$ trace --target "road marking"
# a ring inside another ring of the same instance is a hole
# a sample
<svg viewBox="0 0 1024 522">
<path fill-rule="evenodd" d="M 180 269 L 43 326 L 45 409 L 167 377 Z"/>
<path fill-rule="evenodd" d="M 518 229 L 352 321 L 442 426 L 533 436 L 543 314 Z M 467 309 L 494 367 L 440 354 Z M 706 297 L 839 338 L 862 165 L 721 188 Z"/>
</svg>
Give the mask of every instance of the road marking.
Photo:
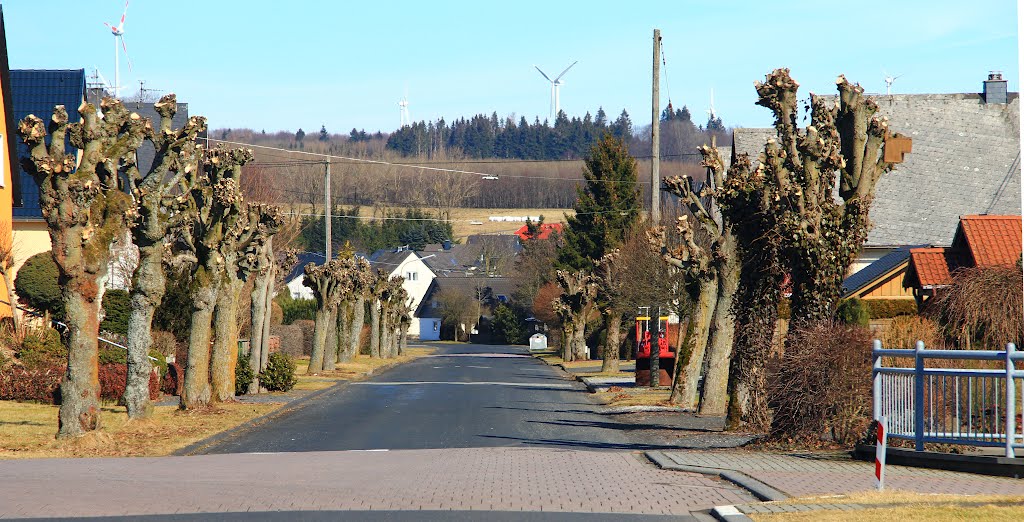
<svg viewBox="0 0 1024 522">
<path fill-rule="evenodd" d="M 538 387 L 564 389 L 572 389 L 574 385 L 567 383 L 523 383 L 482 381 L 468 382 L 442 381 L 419 381 L 385 382 L 359 381 L 350 383 L 348 385 L 377 386 L 392 386 L 415 385 L 428 385 L 432 384 L 439 385 L 488 385 L 518 387 Z"/>
<path fill-rule="evenodd" d="M 485 366 L 480 366 L 468 365 L 465 367 L 469 368 L 486 369 L 490 369 L 493 367 Z"/>
<path fill-rule="evenodd" d="M 433 354 L 424 356 L 424 358 L 444 358 L 467 357 L 501 358 L 533 358 L 529 355 L 510 354 L 502 353 L 469 353 L 467 354 Z"/>
</svg>

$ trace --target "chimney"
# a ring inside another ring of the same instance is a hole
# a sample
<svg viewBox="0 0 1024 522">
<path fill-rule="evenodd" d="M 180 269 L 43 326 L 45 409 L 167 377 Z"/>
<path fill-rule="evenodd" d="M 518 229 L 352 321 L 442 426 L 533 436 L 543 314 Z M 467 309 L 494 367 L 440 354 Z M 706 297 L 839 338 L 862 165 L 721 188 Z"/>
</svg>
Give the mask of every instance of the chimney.
<svg viewBox="0 0 1024 522">
<path fill-rule="evenodd" d="M 991 71 L 983 84 L 983 97 L 986 104 L 1007 104 L 1007 81 L 1003 79 L 1001 71 Z"/>
</svg>

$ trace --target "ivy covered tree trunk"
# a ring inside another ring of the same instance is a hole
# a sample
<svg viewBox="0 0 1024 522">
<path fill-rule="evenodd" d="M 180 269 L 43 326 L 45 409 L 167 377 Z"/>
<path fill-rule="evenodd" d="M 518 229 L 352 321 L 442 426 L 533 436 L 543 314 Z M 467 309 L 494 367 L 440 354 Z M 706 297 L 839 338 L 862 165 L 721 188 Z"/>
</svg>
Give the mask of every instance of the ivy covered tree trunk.
<svg viewBox="0 0 1024 522">
<path fill-rule="evenodd" d="M 778 307 L 784 276 L 776 254 L 768 252 L 754 256 L 767 258 L 742 269 L 740 283 L 733 309 L 737 325 L 730 379 L 729 427 L 736 428 L 746 424 L 756 430 L 766 429 L 770 420 L 766 393 L 767 373 L 765 366 L 771 351 L 778 314 Z"/>
<path fill-rule="evenodd" d="M 675 375 L 670 399 L 670 403 L 679 405 L 687 410 L 696 412 L 699 404 L 700 392 L 699 388 L 701 373 L 704 368 L 704 362 L 707 352 L 711 326 L 718 294 L 718 285 L 717 278 L 705 278 L 700 279 L 698 297 L 695 308 L 690 320 L 694 323 L 694 332 L 691 339 L 690 354 L 688 361 L 683 371 Z"/>
<path fill-rule="evenodd" d="M 49 126 L 32 114 L 20 122 L 18 132 L 28 147 L 31 155 L 22 164 L 39 186 L 39 204 L 50 233 L 53 257 L 58 269 L 68 331 L 68 366 L 61 390 L 58 438 L 81 436 L 100 427 L 98 364 L 98 338 L 100 295 L 100 282 L 106 274 L 110 253 L 110 243 L 124 231 L 130 203 L 127 195 L 117 189 L 120 174 L 134 167 L 136 150 L 144 139 L 144 122 L 131 116 L 120 102 L 107 98 L 102 102 L 103 115 L 101 119 L 92 103 L 79 106 L 80 122 L 68 125 L 68 113 L 63 106 L 55 107 Z M 76 162 L 76 154 L 66 154 L 65 137 L 81 152 L 81 162 Z"/>
</svg>

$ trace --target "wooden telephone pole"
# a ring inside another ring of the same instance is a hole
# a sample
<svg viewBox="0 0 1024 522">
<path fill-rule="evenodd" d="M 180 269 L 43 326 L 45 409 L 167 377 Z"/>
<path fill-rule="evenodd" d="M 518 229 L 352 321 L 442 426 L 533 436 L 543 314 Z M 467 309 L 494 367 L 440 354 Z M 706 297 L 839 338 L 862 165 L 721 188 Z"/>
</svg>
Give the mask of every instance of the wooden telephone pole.
<svg viewBox="0 0 1024 522">
<path fill-rule="evenodd" d="M 331 260 L 332 252 L 331 253 L 332 241 L 332 229 L 331 225 L 332 217 L 331 192 L 331 166 L 330 157 L 327 157 L 325 164 L 325 179 L 324 183 L 325 189 L 325 214 L 324 218 L 325 222 L 325 263 Z"/>
<path fill-rule="evenodd" d="M 660 81 L 660 74 L 661 37 L 659 29 L 654 29 L 653 42 L 653 65 L 652 88 L 652 136 L 651 181 L 650 220 L 651 226 L 656 226 L 661 222 L 660 209 L 660 106 Z"/>
</svg>

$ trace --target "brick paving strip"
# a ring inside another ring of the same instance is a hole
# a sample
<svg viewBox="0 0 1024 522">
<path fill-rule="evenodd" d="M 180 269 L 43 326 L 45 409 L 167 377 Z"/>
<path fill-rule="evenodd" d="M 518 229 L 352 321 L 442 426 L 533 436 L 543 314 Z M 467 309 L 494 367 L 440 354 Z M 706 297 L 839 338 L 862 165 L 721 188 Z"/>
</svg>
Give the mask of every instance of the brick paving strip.
<svg viewBox="0 0 1024 522">
<path fill-rule="evenodd" d="M 755 499 L 731 484 L 699 474 L 656 469 L 632 452 L 582 451 L 551 448 L 472 448 L 452 449 L 205 455 L 188 457 L 90 459 L 0 460 L 0 518 L 205 513 L 328 510 L 472 510 L 685 515 L 719 505 L 749 503 Z M 173 495 L 153 494 L 158 491 L 174 491 Z"/>
<path fill-rule="evenodd" d="M 782 500 L 782 498 L 758 491 L 758 487 L 766 487 L 778 494 L 794 497 L 837 495 L 875 489 L 873 463 L 854 460 L 846 454 L 834 453 L 781 453 L 745 451 L 673 451 L 647 452 L 647 456 L 662 468 L 719 475 L 748 488 L 762 500 Z M 886 484 L 888 489 L 928 494 L 958 494 L 1024 495 L 1024 480 L 940 470 L 889 465 L 886 469 Z M 767 503 L 717 507 L 712 513 L 720 520 L 737 521 L 750 520 L 746 513 L 794 512 L 822 509 L 861 509 L 872 506 L 827 502 L 823 504 L 789 504 Z"/>
</svg>

